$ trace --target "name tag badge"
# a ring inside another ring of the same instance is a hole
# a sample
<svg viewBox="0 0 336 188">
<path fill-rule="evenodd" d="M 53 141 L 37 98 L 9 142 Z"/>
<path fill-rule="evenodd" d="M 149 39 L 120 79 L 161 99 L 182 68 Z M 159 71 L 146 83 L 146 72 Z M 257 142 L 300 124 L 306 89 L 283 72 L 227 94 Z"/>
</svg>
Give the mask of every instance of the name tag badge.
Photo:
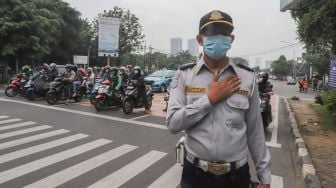
<svg viewBox="0 0 336 188">
<path fill-rule="evenodd" d="M 205 93 L 206 92 L 206 88 L 191 87 L 186 87 L 186 93 Z"/>
<path fill-rule="evenodd" d="M 236 92 L 236 93 L 244 96 L 249 96 L 250 92 L 246 90 L 239 90 L 237 91 Z"/>
</svg>

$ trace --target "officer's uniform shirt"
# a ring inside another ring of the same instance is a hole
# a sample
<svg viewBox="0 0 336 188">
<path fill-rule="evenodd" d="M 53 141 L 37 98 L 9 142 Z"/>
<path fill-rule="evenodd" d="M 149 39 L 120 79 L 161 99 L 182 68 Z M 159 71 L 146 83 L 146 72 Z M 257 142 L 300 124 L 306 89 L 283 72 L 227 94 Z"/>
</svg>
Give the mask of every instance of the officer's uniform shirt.
<svg viewBox="0 0 336 188">
<path fill-rule="evenodd" d="M 187 152 L 203 160 L 218 162 L 234 162 L 242 159 L 248 155 L 248 148 L 256 165 L 258 178 L 261 183 L 271 183 L 270 160 L 270 154 L 265 144 L 265 140 L 264 131 L 260 114 L 260 106 L 258 89 L 255 83 L 255 77 L 253 72 L 244 69 L 230 62 L 220 73 L 219 81 L 231 75 L 236 75 L 241 78 L 241 85 L 239 91 L 218 103 L 211 106 L 207 95 L 213 76 L 212 72 L 205 63 L 202 58 L 196 65 L 187 65 L 179 69 L 171 83 L 170 98 L 167 113 L 167 117 L 166 122 L 169 130 L 173 133 L 177 133 L 184 130 L 186 134 L 185 144 Z"/>
</svg>

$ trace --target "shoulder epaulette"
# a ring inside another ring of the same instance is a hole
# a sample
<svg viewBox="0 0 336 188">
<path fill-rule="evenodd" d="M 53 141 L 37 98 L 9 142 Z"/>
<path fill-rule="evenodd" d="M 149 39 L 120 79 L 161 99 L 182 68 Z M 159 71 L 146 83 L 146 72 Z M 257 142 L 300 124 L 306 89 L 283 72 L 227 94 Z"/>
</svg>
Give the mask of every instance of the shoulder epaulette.
<svg viewBox="0 0 336 188">
<path fill-rule="evenodd" d="M 252 72 L 254 72 L 254 70 L 249 67 L 239 63 L 235 65 L 239 66 L 238 67 L 246 70 Z"/>
<path fill-rule="evenodd" d="M 184 64 L 178 67 L 180 68 L 177 69 L 182 70 L 183 70 L 194 67 L 196 64 L 197 63 L 190 63 L 188 64 Z"/>
</svg>

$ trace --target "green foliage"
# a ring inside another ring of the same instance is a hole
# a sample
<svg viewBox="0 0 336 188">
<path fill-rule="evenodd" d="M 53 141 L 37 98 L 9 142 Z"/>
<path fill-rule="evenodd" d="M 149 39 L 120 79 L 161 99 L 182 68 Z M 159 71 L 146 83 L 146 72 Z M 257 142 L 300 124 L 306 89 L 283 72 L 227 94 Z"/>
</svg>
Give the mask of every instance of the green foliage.
<svg viewBox="0 0 336 188">
<path fill-rule="evenodd" d="M 190 63 L 194 63 L 196 62 L 196 58 L 193 56 L 187 51 L 183 51 L 174 56 L 170 56 L 168 59 L 168 63 L 167 67 L 170 68 L 177 69 L 179 65 L 187 64 Z"/>
<path fill-rule="evenodd" d="M 274 61 L 274 63 L 272 65 L 272 74 L 277 76 L 278 77 L 288 76 L 288 75 L 292 73 L 293 65 L 290 61 L 287 61 L 285 56 L 281 55 L 278 60 Z"/>
<path fill-rule="evenodd" d="M 323 93 L 322 98 L 324 104 L 327 110 L 332 113 L 336 113 L 336 91 L 330 91 Z"/>
</svg>

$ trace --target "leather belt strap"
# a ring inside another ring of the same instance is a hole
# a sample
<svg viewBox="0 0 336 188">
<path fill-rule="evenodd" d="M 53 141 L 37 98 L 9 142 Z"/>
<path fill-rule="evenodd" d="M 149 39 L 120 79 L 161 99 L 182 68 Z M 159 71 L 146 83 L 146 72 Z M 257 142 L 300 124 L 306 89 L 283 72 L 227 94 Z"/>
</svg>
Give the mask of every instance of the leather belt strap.
<svg viewBox="0 0 336 188">
<path fill-rule="evenodd" d="M 247 163 L 248 160 L 247 156 L 240 160 L 233 162 L 219 163 L 215 162 L 211 162 L 200 159 L 187 152 L 186 158 L 189 162 L 205 171 L 205 172 L 209 172 L 215 175 L 222 175 L 227 173 L 234 169 L 237 169 L 243 166 Z"/>
</svg>

